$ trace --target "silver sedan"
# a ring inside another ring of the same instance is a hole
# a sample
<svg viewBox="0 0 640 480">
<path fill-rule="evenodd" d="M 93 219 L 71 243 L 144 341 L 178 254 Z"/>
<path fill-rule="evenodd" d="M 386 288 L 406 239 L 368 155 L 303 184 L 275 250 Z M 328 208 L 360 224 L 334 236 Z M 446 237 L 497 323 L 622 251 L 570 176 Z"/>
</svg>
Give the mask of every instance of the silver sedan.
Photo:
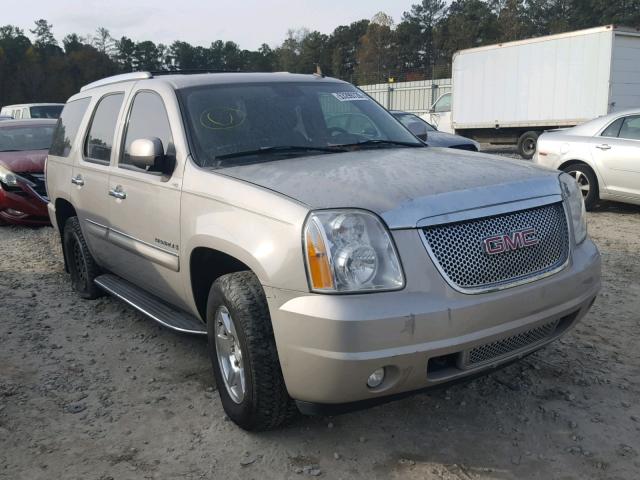
<svg viewBox="0 0 640 480">
<path fill-rule="evenodd" d="M 575 177 L 582 191 L 587 209 L 592 209 L 600 199 L 636 204 L 640 204 L 640 108 L 612 113 L 572 128 L 548 132 L 539 137 L 534 162 L 544 166 L 562 170 Z"/>
</svg>

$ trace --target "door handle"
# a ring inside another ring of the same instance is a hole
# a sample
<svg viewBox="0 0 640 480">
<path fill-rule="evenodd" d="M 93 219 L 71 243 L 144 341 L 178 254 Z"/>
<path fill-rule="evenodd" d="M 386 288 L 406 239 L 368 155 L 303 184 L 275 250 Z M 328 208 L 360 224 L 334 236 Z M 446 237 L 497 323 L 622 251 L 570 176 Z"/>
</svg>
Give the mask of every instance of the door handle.
<svg viewBox="0 0 640 480">
<path fill-rule="evenodd" d="M 601 150 L 610 150 L 612 147 L 610 145 L 606 144 L 600 144 L 602 145 L 598 145 L 595 147 Z"/>
<path fill-rule="evenodd" d="M 78 186 L 82 186 L 84 185 L 84 181 L 81 175 L 79 174 L 74 177 L 71 178 L 71 183 Z"/>
<path fill-rule="evenodd" d="M 108 194 L 113 197 L 117 199 L 126 199 L 126 193 L 121 189 L 123 188 L 119 185 L 113 189 L 109 190 Z"/>
</svg>

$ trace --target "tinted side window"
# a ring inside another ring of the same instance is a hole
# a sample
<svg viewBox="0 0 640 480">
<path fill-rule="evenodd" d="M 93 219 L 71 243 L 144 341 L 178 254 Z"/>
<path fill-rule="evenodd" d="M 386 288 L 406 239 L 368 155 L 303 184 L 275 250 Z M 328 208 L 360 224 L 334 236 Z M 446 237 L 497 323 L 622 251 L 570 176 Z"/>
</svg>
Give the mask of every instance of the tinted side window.
<svg viewBox="0 0 640 480">
<path fill-rule="evenodd" d="M 619 137 L 622 138 L 636 140 L 640 140 L 640 116 L 630 116 L 625 118 L 619 133 Z"/>
<path fill-rule="evenodd" d="M 618 137 L 624 118 L 619 118 L 613 122 L 602 132 L 601 136 L 606 137 Z"/>
<path fill-rule="evenodd" d="M 161 140 L 164 150 L 165 157 L 169 161 L 175 161 L 175 150 L 170 126 L 167 113 L 163 102 L 161 98 L 158 94 L 147 91 L 142 91 L 135 95 L 129 117 L 125 138 L 124 149 L 124 153 L 119 164 L 132 165 L 129 154 L 131 143 L 135 140 L 143 138 L 156 137 Z"/>
<path fill-rule="evenodd" d="M 122 93 L 106 95 L 98 103 L 89 129 L 89 133 L 85 141 L 84 151 L 84 155 L 87 160 L 108 163 L 110 159 L 115 132 L 116 123 L 124 96 Z"/>
<path fill-rule="evenodd" d="M 91 98 L 83 98 L 67 103 L 64 108 L 57 123 L 49 153 L 55 156 L 67 157 L 71 151 L 71 146 L 75 139 L 81 122 L 85 114 Z"/>
</svg>

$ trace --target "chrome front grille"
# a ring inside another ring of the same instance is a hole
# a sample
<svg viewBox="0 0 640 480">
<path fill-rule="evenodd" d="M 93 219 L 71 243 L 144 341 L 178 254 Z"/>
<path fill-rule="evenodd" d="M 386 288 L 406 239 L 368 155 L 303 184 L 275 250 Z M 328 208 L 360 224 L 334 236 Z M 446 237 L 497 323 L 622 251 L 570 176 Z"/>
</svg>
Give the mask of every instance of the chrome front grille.
<svg viewBox="0 0 640 480">
<path fill-rule="evenodd" d="M 557 320 L 497 341 L 476 347 L 463 353 L 461 368 L 471 368 L 500 358 L 509 354 L 537 344 L 551 337 L 558 324 Z"/>
<path fill-rule="evenodd" d="M 475 293 L 522 283 L 559 270 L 566 264 L 569 254 L 569 231 L 562 202 L 500 215 L 456 223 L 431 226 L 422 229 L 423 239 L 432 259 L 450 285 L 455 288 L 466 293 Z M 535 229 L 538 244 L 491 255 L 485 251 L 484 239 L 497 235 L 507 235 L 531 228 Z"/>
</svg>

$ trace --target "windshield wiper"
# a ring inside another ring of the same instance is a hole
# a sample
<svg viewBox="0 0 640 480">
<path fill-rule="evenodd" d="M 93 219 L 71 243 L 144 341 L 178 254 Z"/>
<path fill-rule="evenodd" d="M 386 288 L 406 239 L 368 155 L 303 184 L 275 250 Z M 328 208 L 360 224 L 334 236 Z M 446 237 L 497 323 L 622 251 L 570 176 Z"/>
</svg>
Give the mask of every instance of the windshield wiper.
<svg viewBox="0 0 640 480">
<path fill-rule="evenodd" d="M 217 160 L 223 160 L 248 156 L 269 154 L 274 153 L 280 153 L 291 154 L 315 151 L 329 153 L 339 153 L 347 151 L 339 146 L 334 147 L 308 146 L 271 146 L 269 147 L 262 147 L 258 149 L 231 153 L 217 156 L 214 158 Z"/>
<path fill-rule="evenodd" d="M 340 147 L 350 147 L 373 146 L 383 146 L 387 145 L 392 146 L 417 147 L 422 147 L 425 145 L 421 143 L 406 142 L 402 141 L 387 140 L 377 139 L 365 140 L 367 141 L 358 142 L 350 144 L 340 144 L 335 146 Z"/>
</svg>

